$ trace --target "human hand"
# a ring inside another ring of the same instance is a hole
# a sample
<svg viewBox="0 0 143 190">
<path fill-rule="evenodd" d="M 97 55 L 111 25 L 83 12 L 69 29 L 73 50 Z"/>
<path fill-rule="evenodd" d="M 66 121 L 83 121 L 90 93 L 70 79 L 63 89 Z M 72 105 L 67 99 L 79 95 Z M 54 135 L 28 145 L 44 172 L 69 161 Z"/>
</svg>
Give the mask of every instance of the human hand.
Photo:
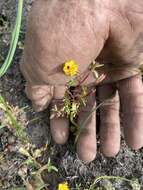
<svg viewBox="0 0 143 190">
<path fill-rule="evenodd" d="M 143 129 L 142 125 L 143 119 L 143 86 L 142 79 L 141 75 L 137 75 L 132 77 L 117 81 L 117 82 L 110 83 L 99 86 L 98 90 L 100 102 L 106 102 L 100 108 L 100 116 L 101 120 L 100 127 L 100 142 L 101 150 L 105 155 L 110 157 L 115 156 L 118 152 L 120 148 L 120 121 L 121 121 L 124 133 L 124 137 L 126 142 L 128 146 L 134 150 L 137 150 L 143 146 L 143 135 L 142 137 Z"/>
<path fill-rule="evenodd" d="M 124 22 L 124 18 L 120 17 L 120 14 L 114 14 L 110 9 L 106 9 L 107 1 L 102 4 L 98 1 L 94 1 L 92 6 L 86 1 L 59 1 L 48 1 L 40 0 L 35 2 L 29 19 L 24 52 L 23 58 L 21 62 L 21 70 L 27 82 L 26 87 L 26 94 L 32 102 L 33 106 L 36 111 L 41 111 L 46 108 L 51 103 L 51 105 L 57 104 L 58 100 L 64 97 L 67 82 L 71 79 L 62 72 L 62 66 L 65 61 L 72 59 L 78 63 L 79 68 L 79 73 L 83 73 L 88 68 L 90 63 L 95 59 L 105 66 L 98 69 L 99 75 L 103 73 L 106 74 L 105 84 L 99 87 L 99 97 L 102 103 L 108 98 L 108 102 L 101 107 L 101 149 L 104 154 L 108 156 L 113 156 L 118 152 L 120 139 L 119 116 L 119 105 L 118 96 L 116 92 L 118 89 L 124 115 L 123 122 L 126 126 L 125 130 L 125 135 L 127 142 L 132 148 L 137 149 L 141 147 L 143 142 L 142 135 L 141 118 L 142 106 L 142 85 L 140 76 L 136 76 L 139 72 L 138 68 L 143 56 L 137 50 L 140 39 L 140 31 L 142 31 L 143 26 L 140 24 L 137 31 L 133 33 L 129 25 Z M 90 118 L 81 132 L 78 139 L 77 146 L 77 151 L 80 158 L 86 162 L 90 162 L 95 158 L 96 152 L 96 131 L 95 127 L 96 121 L 94 111 Z M 67 141 L 69 132 L 69 120 L 65 117 L 51 119 L 50 124 L 52 135 L 55 141 L 60 144 L 63 144 Z M 79 127 L 85 118 L 96 104 L 95 97 L 92 92 L 92 96 L 88 96 L 86 107 L 81 108 L 77 118 Z M 95 77 L 90 76 L 84 83 L 89 87 L 94 86 Z M 116 1 L 117 13 L 120 6 Z M 110 125 L 109 120 L 115 123 Z M 131 120 L 131 125 L 126 124 Z M 135 122 L 137 127 L 133 128 Z M 121 35 L 126 37 L 121 39 Z M 124 92 L 127 87 L 128 92 Z M 127 98 L 127 94 L 131 96 Z M 130 125 L 132 130 L 129 130 Z M 103 13 L 101 17 L 101 12 Z"/>
</svg>

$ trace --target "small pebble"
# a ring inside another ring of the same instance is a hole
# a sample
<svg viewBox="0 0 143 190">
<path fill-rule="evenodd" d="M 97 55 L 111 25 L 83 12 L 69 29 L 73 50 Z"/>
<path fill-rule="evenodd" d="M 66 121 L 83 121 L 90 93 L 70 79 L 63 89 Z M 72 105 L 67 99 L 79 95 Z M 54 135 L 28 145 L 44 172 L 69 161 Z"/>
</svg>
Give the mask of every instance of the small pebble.
<svg viewBox="0 0 143 190">
<path fill-rule="evenodd" d="M 16 141 L 15 137 L 13 136 L 9 136 L 8 139 L 8 144 L 14 144 Z"/>
<path fill-rule="evenodd" d="M 16 152 L 17 151 L 17 147 L 10 145 L 8 145 L 7 148 L 8 151 L 11 152 Z"/>
</svg>

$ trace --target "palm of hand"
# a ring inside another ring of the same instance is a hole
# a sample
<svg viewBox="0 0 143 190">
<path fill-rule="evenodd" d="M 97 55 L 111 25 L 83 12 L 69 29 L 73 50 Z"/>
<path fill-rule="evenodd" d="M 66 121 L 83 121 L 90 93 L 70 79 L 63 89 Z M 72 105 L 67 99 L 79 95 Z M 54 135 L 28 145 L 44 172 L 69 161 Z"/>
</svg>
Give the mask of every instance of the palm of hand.
<svg viewBox="0 0 143 190">
<path fill-rule="evenodd" d="M 119 116 L 120 102 L 123 115 L 122 121 L 125 133 L 125 138 L 128 145 L 134 149 L 139 149 L 143 144 L 143 131 L 142 122 L 143 118 L 142 114 L 143 110 L 143 87 L 140 74 L 139 75 L 138 67 L 143 57 L 141 51 L 137 48 L 142 47 L 140 41 L 143 26 L 134 24 L 136 30 L 133 32 L 130 25 L 124 22 L 124 18 L 107 9 L 103 6 L 99 6 L 95 2 L 94 6 L 88 5 L 89 7 L 85 9 L 85 2 L 74 2 L 70 1 L 60 2 L 53 4 L 49 1 L 46 2 L 41 0 L 36 2 L 30 17 L 28 27 L 24 53 L 21 66 L 21 70 L 27 80 L 26 91 L 28 98 L 32 100 L 33 107 L 37 111 L 41 111 L 46 108 L 50 102 L 53 107 L 58 100 L 63 98 L 66 90 L 65 84 L 68 82 L 69 78 L 64 75 L 60 67 L 67 59 L 73 59 L 77 61 L 81 73 L 88 68 L 90 62 L 96 59 L 105 65 L 104 69 L 100 68 L 98 72 L 105 73 L 106 77 L 103 84 L 98 87 L 100 102 L 108 100 L 105 104 L 100 107 L 101 117 L 100 135 L 102 152 L 107 156 L 113 156 L 118 153 L 120 145 L 120 121 Z M 80 134 L 77 144 L 77 150 L 79 157 L 83 160 L 88 162 L 94 159 L 96 152 L 96 123 L 95 112 L 93 112 L 85 127 Z M 63 144 L 67 141 L 69 133 L 69 119 L 65 117 L 58 117 L 50 120 L 51 133 L 56 143 Z M 88 115 L 96 104 L 95 95 L 88 96 L 86 107 L 82 107 L 79 112 L 77 122 L 79 126 Z M 89 88 L 93 85 L 94 79 L 91 77 L 86 82 Z M 143 20 L 143 15 L 136 18 L 139 21 Z M 80 15 L 77 20 L 75 13 Z M 101 12 L 104 13 L 101 20 Z M 68 23 L 71 28 L 69 31 Z M 117 7 L 121 5 L 117 3 Z M 50 11 L 50 6 L 53 7 Z M 96 14 L 94 10 L 96 8 Z"/>
</svg>

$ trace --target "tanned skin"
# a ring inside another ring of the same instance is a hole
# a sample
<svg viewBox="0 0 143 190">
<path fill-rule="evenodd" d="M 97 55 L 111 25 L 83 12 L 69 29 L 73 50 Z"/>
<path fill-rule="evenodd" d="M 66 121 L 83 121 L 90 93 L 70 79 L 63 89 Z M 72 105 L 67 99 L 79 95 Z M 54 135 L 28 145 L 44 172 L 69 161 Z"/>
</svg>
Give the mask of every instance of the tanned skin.
<svg viewBox="0 0 143 190">
<path fill-rule="evenodd" d="M 143 0 L 87 0 L 36 0 L 33 6 L 28 19 L 25 47 L 20 66 L 22 72 L 26 80 L 26 93 L 28 97 L 32 102 L 33 108 L 37 111 L 41 111 L 47 108 L 49 104 L 52 106 L 57 102 L 64 97 L 66 88 L 65 85 L 70 79 L 70 77 L 65 76 L 61 69 L 61 65 L 67 60 L 75 60 L 78 64 L 79 70 L 82 74 L 94 59 L 105 66 L 97 71 L 106 75 L 105 80 L 98 86 L 99 98 L 101 102 L 108 100 L 100 109 L 101 116 L 100 137 L 101 150 L 105 156 L 115 156 L 118 152 L 120 148 L 120 124 L 119 109 L 121 108 L 123 117 L 122 120 L 126 142 L 132 149 L 137 150 L 143 146 L 143 87 L 142 80 L 139 68 L 143 60 Z M 94 112 L 80 135 L 77 144 L 77 151 L 79 158 L 86 162 L 92 161 L 96 155 L 96 121 Z M 59 144 L 63 144 L 68 140 L 69 130 L 69 120 L 65 117 L 55 118 L 50 120 L 50 126 L 52 135 L 55 142 Z M 81 108 L 78 118 L 79 127 L 83 120 L 89 113 L 96 104 L 95 93 L 88 97 L 87 107 Z M 95 83 L 95 79 L 91 76 L 84 82 L 90 89 Z"/>
</svg>

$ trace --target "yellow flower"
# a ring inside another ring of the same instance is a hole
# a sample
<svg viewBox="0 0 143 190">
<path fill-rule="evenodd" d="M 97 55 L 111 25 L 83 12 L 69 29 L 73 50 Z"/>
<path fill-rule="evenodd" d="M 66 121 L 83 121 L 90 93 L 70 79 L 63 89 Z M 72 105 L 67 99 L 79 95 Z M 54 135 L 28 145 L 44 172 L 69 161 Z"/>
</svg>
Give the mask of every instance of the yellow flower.
<svg viewBox="0 0 143 190">
<path fill-rule="evenodd" d="M 67 182 L 63 182 L 65 183 L 60 183 L 58 186 L 58 190 L 69 190 L 69 188 Z"/>
<path fill-rule="evenodd" d="M 77 63 L 73 60 L 68 60 L 70 61 L 65 62 L 63 69 L 64 73 L 66 74 L 64 75 L 71 76 L 72 76 L 76 74 L 78 69 Z"/>
</svg>

